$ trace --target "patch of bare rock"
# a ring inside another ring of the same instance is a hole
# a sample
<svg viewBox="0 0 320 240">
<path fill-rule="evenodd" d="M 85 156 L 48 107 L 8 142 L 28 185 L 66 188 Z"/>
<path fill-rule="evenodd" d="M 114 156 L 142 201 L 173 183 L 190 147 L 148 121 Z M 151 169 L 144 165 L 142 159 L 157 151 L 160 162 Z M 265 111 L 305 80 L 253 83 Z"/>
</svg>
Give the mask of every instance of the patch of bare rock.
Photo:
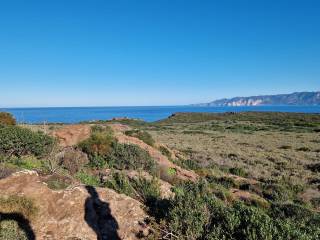
<svg viewBox="0 0 320 240">
<path fill-rule="evenodd" d="M 54 240 L 73 239 L 89 240 L 94 239 L 137 239 L 136 235 L 140 232 L 144 232 L 147 230 L 140 224 L 145 219 L 146 215 L 142 207 L 141 203 L 127 196 L 106 188 L 97 188 L 86 186 L 78 186 L 65 190 L 56 191 L 49 189 L 35 171 L 22 171 L 14 173 L 10 176 L 0 180 L 0 191 L 2 197 L 17 195 L 24 196 L 32 200 L 39 210 L 36 216 L 30 222 L 33 231 L 37 240 L 48 239 Z"/>
</svg>

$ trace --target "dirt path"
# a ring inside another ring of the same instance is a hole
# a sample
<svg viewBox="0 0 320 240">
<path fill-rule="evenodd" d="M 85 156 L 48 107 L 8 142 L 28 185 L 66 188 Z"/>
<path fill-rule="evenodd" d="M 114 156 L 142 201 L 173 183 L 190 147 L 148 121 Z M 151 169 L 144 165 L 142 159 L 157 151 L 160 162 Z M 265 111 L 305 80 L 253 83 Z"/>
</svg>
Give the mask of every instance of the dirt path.
<svg viewBox="0 0 320 240">
<path fill-rule="evenodd" d="M 68 125 L 64 127 L 57 130 L 55 130 L 50 134 L 53 136 L 59 139 L 59 145 L 63 147 L 71 146 L 75 145 L 89 137 L 91 133 L 91 129 L 90 125 L 79 124 L 77 125 Z"/>
</svg>

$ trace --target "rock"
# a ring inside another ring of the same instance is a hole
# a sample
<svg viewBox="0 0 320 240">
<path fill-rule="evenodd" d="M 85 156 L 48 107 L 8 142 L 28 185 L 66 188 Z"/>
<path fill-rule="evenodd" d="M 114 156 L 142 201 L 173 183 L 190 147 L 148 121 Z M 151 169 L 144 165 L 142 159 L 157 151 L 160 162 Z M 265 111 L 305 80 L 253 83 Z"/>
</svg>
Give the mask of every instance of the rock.
<svg viewBox="0 0 320 240">
<path fill-rule="evenodd" d="M 41 180 L 37 173 L 33 171 L 24 171 L 15 173 L 8 177 L 0 180 L 0 188 L 1 196 L 22 195 L 33 200 L 34 204 L 39 210 L 36 216 L 30 222 L 31 227 L 37 239 L 50 239 L 54 240 L 73 239 L 86 240 L 97 239 L 98 235 L 102 239 L 137 239 L 136 235 L 145 229 L 138 224 L 146 218 L 146 216 L 141 204 L 137 201 L 129 197 L 106 188 L 98 188 L 81 186 L 77 186 L 66 190 L 56 191 L 50 189 Z"/>
</svg>

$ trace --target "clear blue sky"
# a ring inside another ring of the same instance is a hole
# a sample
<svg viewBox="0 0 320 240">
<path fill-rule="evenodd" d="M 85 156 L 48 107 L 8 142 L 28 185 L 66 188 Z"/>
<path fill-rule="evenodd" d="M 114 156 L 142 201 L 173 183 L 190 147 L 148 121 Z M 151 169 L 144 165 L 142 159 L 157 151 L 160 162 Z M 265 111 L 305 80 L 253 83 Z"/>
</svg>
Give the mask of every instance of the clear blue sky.
<svg viewBox="0 0 320 240">
<path fill-rule="evenodd" d="M 172 105 L 205 102 L 224 97 L 320 90 L 320 0 L 314 0 L 193 0 L 113 0 L 77 0 L 29 1 L 3 0 L 0 5 L 0 107 L 57 106 L 108 106 L 131 105 Z"/>
</svg>

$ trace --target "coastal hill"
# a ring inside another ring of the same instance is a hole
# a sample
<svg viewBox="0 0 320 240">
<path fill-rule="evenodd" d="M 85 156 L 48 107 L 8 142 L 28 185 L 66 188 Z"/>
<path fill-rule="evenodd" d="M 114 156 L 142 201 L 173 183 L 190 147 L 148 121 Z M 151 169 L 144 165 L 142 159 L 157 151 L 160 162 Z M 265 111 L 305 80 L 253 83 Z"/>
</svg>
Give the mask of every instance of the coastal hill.
<svg viewBox="0 0 320 240">
<path fill-rule="evenodd" d="M 193 104 L 193 106 L 244 106 L 279 105 L 309 105 L 313 106 L 316 105 L 320 105 L 320 91 L 316 92 L 297 92 L 290 94 L 266 95 L 259 96 L 241 97 L 237 97 L 229 99 L 221 99 L 217 100 L 207 103 Z"/>
</svg>

